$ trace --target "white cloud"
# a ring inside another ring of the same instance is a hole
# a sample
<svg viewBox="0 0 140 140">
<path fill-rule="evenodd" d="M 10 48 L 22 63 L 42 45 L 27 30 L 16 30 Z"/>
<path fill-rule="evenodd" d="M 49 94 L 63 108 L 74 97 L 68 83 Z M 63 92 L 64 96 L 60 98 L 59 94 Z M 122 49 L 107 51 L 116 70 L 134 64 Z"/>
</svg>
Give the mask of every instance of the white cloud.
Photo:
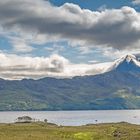
<svg viewBox="0 0 140 140">
<path fill-rule="evenodd" d="M 99 63 L 99 61 L 93 60 L 89 60 L 88 63 L 95 64 Z"/>
<path fill-rule="evenodd" d="M 50 56 L 51 57 L 31 57 L 14 55 L 10 54 L 6 54 L 1 52 L 0 55 L 0 77 L 6 79 L 15 79 L 32 78 L 36 79 L 49 76 L 56 77 L 71 77 L 75 76 L 94 75 L 100 73 L 101 73 L 105 70 L 108 65 L 108 63 L 98 64 L 74 64 L 70 62 L 65 58 L 61 56 L 55 54 Z"/>
<path fill-rule="evenodd" d="M 140 33 L 140 13 L 135 11 L 135 9 L 128 7 L 123 7 L 120 9 L 105 9 L 102 11 L 92 11 L 84 9 L 81 9 L 78 5 L 67 3 L 59 7 L 51 5 L 48 1 L 38 0 L 37 1 L 31 0 L 25 0 L 21 1 L 17 0 L 5 0 L 0 2 L 0 24 L 3 29 L 20 34 L 21 37 L 26 39 L 30 38 L 30 42 L 39 43 L 39 44 L 51 41 L 66 40 L 70 42 L 78 42 L 78 44 L 82 43 L 85 47 L 91 46 L 101 46 L 112 47 L 118 49 L 135 48 L 139 47 Z"/>
</svg>

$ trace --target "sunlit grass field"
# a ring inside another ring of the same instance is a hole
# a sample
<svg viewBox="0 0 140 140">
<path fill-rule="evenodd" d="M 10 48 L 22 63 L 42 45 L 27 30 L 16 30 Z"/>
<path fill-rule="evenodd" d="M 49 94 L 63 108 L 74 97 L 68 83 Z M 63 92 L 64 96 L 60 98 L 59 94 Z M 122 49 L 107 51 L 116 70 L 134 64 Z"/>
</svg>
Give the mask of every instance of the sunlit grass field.
<svg viewBox="0 0 140 140">
<path fill-rule="evenodd" d="M 140 140 L 140 126 L 136 125 L 126 124 L 128 123 L 108 124 L 88 125 L 84 126 L 76 127 L 68 127 L 58 126 L 50 124 L 44 123 L 18 123 L 14 124 L 0 124 L 0 140 Z"/>
</svg>

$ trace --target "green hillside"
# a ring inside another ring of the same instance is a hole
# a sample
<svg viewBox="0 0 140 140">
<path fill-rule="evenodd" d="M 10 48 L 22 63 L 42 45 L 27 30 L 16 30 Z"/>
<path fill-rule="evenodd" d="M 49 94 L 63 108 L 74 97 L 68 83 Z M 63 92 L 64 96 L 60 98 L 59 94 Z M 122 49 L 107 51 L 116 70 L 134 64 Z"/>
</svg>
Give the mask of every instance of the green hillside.
<svg viewBox="0 0 140 140">
<path fill-rule="evenodd" d="M 99 75 L 93 76 L 75 77 L 71 79 L 64 79 L 46 78 L 38 80 L 26 79 L 19 81 L 12 81 L 0 80 L 0 110 L 72 110 L 99 109 L 140 109 L 140 81 L 139 74 L 135 74 L 131 72 L 125 73 L 117 71 L 113 71 Z"/>
</svg>

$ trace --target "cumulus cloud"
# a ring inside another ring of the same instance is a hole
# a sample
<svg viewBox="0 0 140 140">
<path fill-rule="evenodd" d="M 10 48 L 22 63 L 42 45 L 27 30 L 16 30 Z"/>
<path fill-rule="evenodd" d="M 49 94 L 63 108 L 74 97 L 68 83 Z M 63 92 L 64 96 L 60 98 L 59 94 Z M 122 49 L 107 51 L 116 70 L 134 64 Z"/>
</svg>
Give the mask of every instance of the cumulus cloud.
<svg viewBox="0 0 140 140">
<path fill-rule="evenodd" d="M 17 32 L 25 36 L 31 35 L 34 42 L 39 43 L 43 43 L 52 40 L 56 40 L 65 39 L 71 42 L 78 42 L 80 45 L 80 41 L 84 46 L 92 45 L 92 46 L 96 45 L 108 47 L 112 47 L 118 49 L 123 49 L 127 48 L 138 47 L 138 43 L 140 39 L 140 13 L 136 12 L 133 8 L 127 7 L 123 7 L 120 9 L 108 9 L 101 11 L 92 11 L 84 9 L 81 9 L 78 5 L 67 3 L 59 7 L 51 5 L 48 1 L 38 0 L 37 1 L 31 0 L 5 0 L 0 2 L 0 24 L 3 29 L 8 30 L 12 32 Z"/>
<path fill-rule="evenodd" d="M 78 76 L 88 75 L 92 74 L 92 75 L 100 73 L 102 73 L 108 65 L 108 63 L 100 64 L 74 64 L 70 62 L 65 58 L 61 56 L 56 54 L 52 55 L 49 57 L 37 57 L 21 56 L 10 54 L 6 54 L 1 52 L 0 55 L 0 77 L 6 79 L 12 79 L 12 80 L 16 79 L 31 78 L 36 79 L 49 76 L 54 77 L 58 77 L 60 78 Z"/>
<path fill-rule="evenodd" d="M 23 78 L 27 76 L 32 75 L 38 74 L 36 75 L 42 75 L 42 73 L 46 74 L 46 76 L 50 73 L 60 73 L 64 71 L 64 66 L 68 64 L 68 60 L 62 57 L 57 55 L 53 55 L 49 57 L 43 58 L 45 57 L 25 57 L 16 55 L 12 55 L 6 54 L 1 53 L 0 56 L 0 61 L 1 59 L 0 66 L 0 75 L 6 74 L 4 75 L 10 75 L 10 74 L 14 76 L 14 77 L 18 79 L 18 75 L 19 77 L 23 77 L 21 76 L 24 75 Z"/>
</svg>

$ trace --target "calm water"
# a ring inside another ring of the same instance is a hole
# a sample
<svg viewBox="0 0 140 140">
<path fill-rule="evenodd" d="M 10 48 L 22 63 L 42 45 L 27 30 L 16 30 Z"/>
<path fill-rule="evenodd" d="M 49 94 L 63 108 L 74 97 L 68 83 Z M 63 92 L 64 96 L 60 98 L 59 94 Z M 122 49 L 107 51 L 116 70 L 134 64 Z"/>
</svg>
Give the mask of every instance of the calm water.
<svg viewBox="0 0 140 140">
<path fill-rule="evenodd" d="M 17 117 L 26 115 L 31 117 L 42 121 L 45 119 L 49 120 L 47 121 L 53 123 L 60 125 L 69 126 L 75 126 L 88 124 L 93 123 L 91 124 L 98 123 L 102 123 L 117 122 L 121 122 L 123 121 L 135 124 L 140 124 L 140 110 L 119 110 L 115 111 L 38 111 L 20 112 L 21 111 L 15 112 L 0 112 L 0 123 L 11 123 L 15 121 Z"/>
</svg>

